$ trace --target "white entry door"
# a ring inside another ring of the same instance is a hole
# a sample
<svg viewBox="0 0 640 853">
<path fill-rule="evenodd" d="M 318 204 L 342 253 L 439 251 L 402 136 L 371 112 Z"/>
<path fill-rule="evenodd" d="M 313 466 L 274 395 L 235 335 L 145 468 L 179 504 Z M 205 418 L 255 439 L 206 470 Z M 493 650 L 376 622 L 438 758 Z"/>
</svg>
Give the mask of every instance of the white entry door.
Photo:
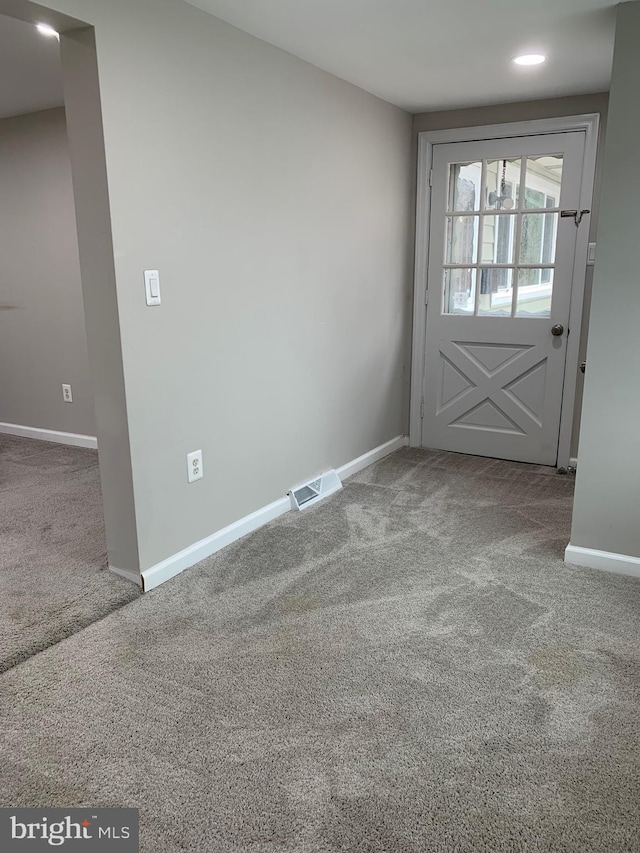
<svg viewBox="0 0 640 853">
<path fill-rule="evenodd" d="M 577 230 L 576 219 L 565 212 L 579 208 L 585 137 L 582 131 L 526 137 L 434 145 L 432 182 L 422 445 L 428 447 L 547 465 L 556 465 Z"/>
</svg>

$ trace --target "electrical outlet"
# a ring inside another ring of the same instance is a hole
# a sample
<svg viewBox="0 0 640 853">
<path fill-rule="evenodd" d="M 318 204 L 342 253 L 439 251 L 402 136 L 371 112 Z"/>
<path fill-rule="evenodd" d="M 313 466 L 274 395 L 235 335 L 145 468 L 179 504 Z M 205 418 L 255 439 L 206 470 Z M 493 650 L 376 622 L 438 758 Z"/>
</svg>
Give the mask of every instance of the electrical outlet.
<svg viewBox="0 0 640 853">
<path fill-rule="evenodd" d="M 68 402 L 69 403 L 73 402 L 72 389 L 70 384 L 62 384 L 62 393 L 64 402 Z"/>
<path fill-rule="evenodd" d="M 203 478 L 203 458 L 201 449 L 187 454 L 188 478 L 188 482 L 190 483 L 202 478 Z"/>
</svg>

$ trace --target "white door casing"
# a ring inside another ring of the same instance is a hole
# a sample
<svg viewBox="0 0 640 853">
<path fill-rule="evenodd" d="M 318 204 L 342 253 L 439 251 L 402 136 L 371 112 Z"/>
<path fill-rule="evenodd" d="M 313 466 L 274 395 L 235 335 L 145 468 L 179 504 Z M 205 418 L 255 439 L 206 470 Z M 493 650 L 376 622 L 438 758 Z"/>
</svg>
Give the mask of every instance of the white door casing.
<svg viewBox="0 0 640 853">
<path fill-rule="evenodd" d="M 518 138 L 507 133 L 512 128 L 475 129 L 495 138 L 451 145 L 421 138 L 421 189 L 417 220 L 418 225 L 411 427 L 411 444 L 549 465 L 563 464 L 558 450 L 562 416 L 570 429 L 575 381 L 565 382 L 565 365 L 577 372 L 577 350 L 588 237 L 588 215 L 578 229 L 572 217 L 560 217 L 560 210 L 580 209 L 592 193 L 596 122 L 592 116 L 566 121 L 554 134 L 541 134 L 529 124 L 511 127 L 532 133 Z M 424 282 L 419 265 L 428 258 L 429 308 L 424 308 Z M 427 223 L 425 200 L 430 201 L 430 250 L 427 256 L 425 227 Z M 569 435 L 565 435 L 560 451 L 568 463 Z M 425 199 L 428 171 L 432 170 L 432 197 Z M 454 199 L 452 192 L 460 189 L 475 198 Z M 559 323 L 565 330 L 556 337 L 550 330 Z M 567 333 L 577 319 L 573 340 Z M 571 124 L 580 130 L 568 133 Z M 420 354 L 416 348 L 426 339 Z"/>
</svg>

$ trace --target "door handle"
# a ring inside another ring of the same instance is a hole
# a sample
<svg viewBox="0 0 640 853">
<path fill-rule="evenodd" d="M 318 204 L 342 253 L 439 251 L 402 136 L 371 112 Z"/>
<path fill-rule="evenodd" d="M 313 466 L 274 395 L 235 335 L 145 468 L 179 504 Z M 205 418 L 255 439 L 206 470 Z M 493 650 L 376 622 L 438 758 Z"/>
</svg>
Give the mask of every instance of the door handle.
<svg viewBox="0 0 640 853">
<path fill-rule="evenodd" d="M 551 332 L 553 336 L 561 336 L 564 332 L 564 326 L 561 324 L 556 324 L 551 327 Z"/>
</svg>

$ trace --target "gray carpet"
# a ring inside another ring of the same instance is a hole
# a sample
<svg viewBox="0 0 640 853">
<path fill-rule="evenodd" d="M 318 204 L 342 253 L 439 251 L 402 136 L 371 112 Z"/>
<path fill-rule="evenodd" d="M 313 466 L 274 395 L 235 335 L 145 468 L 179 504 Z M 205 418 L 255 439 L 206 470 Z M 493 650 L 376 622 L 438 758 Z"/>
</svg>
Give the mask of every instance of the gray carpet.
<svg viewBox="0 0 640 853">
<path fill-rule="evenodd" d="M 410 853 L 525 851 L 608 853 L 640 850 L 640 583 L 633 579 L 565 566 L 560 559 L 569 534 L 572 480 L 543 469 L 442 453 L 404 450 L 350 479 L 344 490 L 309 510 L 286 516 L 0 677 L 2 761 L 0 801 L 13 805 L 121 805 L 141 808 L 142 851 L 321 853 L 327 851 Z"/>
<path fill-rule="evenodd" d="M 108 572 L 97 451 L 0 435 L 0 672 L 74 633 L 139 595 L 136 586 Z"/>
</svg>

